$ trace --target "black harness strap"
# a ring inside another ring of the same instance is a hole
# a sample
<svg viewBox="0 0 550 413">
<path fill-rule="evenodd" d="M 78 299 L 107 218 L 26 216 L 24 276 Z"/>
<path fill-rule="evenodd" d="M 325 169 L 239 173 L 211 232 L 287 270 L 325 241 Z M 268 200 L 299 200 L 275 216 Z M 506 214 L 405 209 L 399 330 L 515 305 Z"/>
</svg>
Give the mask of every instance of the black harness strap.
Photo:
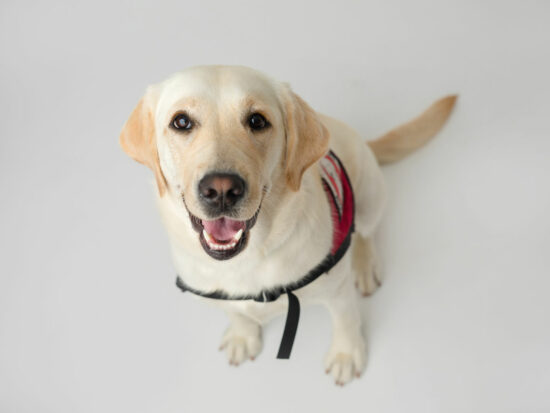
<svg viewBox="0 0 550 413">
<path fill-rule="evenodd" d="M 277 357 L 279 359 L 289 359 L 293 345 L 298 325 L 300 313 L 300 304 L 298 298 L 290 291 L 287 292 L 288 300 L 288 311 L 283 334 Z"/>
</svg>

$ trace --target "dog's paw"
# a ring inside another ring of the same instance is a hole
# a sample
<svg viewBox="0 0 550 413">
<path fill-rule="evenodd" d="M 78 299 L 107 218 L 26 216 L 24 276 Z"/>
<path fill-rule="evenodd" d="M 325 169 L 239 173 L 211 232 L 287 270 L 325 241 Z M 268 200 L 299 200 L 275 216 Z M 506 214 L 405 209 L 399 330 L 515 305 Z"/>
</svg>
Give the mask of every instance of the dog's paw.
<svg viewBox="0 0 550 413">
<path fill-rule="evenodd" d="M 230 326 L 224 334 L 220 347 L 220 351 L 225 350 L 228 360 L 230 365 L 238 366 L 239 365 L 248 359 L 254 360 L 261 350 L 262 346 L 261 329 L 238 329 L 232 326 Z"/>
<path fill-rule="evenodd" d="M 355 284 L 360 293 L 365 297 L 373 294 L 381 285 L 380 272 L 378 266 L 373 262 L 369 262 L 366 267 L 356 270 L 356 277 Z"/>
<path fill-rule="evenodd" d="M 335 345 L 327 355 L 325 359 L 325 372 L 333 377 L 336 385 L 342 386 L 355 378 L 359 378 L 365 368 L 366 361 L 365 347 L 361 339 L 356 344 L 349 349 L 337 348 Z"/>
</svg>

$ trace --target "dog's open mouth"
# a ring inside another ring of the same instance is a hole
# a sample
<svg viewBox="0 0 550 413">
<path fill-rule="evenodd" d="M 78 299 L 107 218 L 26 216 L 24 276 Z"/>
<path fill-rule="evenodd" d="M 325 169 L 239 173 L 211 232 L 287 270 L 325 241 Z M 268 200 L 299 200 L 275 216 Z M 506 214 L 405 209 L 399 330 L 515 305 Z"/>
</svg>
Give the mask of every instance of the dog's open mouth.
<svg viewBox="0 0 550 413">
<path fill-rule="evenodd" d="M 215 259 L 222 260 L 230 259 L 240 253 L 246 247 L 249 236 L 249 232 L 255 223 L 259 212 L 259 208 L 251 219 L 243 221 L 226 217 L 222 217 L 214 220 L 203 220 L 189 213 L 190 218 L 194 229 L 199 233 L 199 239 L 202 246 L 206 253 Z"/>
</svg>

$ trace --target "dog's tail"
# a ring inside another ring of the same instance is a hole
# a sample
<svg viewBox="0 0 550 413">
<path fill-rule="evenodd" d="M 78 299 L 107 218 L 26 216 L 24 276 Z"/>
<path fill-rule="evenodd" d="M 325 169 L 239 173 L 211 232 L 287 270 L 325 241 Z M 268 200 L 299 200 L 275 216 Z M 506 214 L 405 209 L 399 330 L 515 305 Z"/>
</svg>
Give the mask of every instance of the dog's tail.
<svg viewBox="0 0 550 413">
<path fill-rule="evenodd" d="M 392 130 L 375 140 L 367 142 L 370 147 L 373 151 L 379 163 L 384 164 L 395 162 L 403 158 L 426 143 L 441 129 L 451 112 L 458 95 L 450 95 L 439 100 L 434 103 L 424 112 L 416 118 Z"/>
</svg>

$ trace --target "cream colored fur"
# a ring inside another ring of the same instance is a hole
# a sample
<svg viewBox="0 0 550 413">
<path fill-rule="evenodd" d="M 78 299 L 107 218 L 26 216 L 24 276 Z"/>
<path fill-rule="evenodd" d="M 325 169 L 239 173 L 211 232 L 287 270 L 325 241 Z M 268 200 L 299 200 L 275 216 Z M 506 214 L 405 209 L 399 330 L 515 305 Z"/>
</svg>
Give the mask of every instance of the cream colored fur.
<svg viewBox="0 0 550 413">
<path fill-rule="evenodd" d="M 314 112 L 286 86 L 248 68 L 215 66 L 194 68 L 174 75 L 162 83 L 150 87 L 132 118 L 143 112 L 150 114 L 150 120 L 143 119 L 155 136 L 143 136 L 144 126 L 137 128 L 129 121 L 121 134 L 121 144 L 128 154 L 151 168 L 155 173 L 159 187 L 158 206 L 171 242 L 172 254 L 177 271 L 187 284 L 204 291 L 223 290 L 230 294 L 255 294 L 264 289 L 295 282 L 322 260 L 330 249 L 332 232 L 329 206 L 321 183 L 317 161 L 329 147 L 339 156 L 346 168 L 355 192 L 356 208 L 356 229 L 350 250 L 330 272 L 330 276 L 322 276 L 314 282 L 295 292 L 304 308 L 309 303 L 324 304 L 331 315 L 333 330 L 332 342 L 325 360 L 325 368 L 339 385 L 346 383 L 363 372 L 366 362 L 366 352 L 354 283 L 363 295 L 371 295 L 380 283 L 377 258 L 372 239 L 383 212 L 386 199 L 384 181 L 375 153 L 383 163 L 400 158 L 424 143 L 442 126 L 454 102 L 452 97 L 435 104 L 420 118 L 372 143 L 373 151 L 354 130 L 334 119 Z M 213 168 L 224 168 L 238 171 L 250 185 L 250 197 L 240 211 L 240 219 L 249 219 L 262 204 L 256 225 L 251 231 L 248 245 L 242 253 L 227 261 L 217 261 L 203 252 L 182 200 L 182 194 L 190 211 L 201 218 L 202 214 L 195 188 L 200 177 Z M 262 346 L 261 324 L 287 311 L 287 298 L 283 296 L 273 303 L 201 299 L 224 309 L 229 316 L 230 324 L 222 340 L 221 348 L 225 350 L 230 363 L 237 365 L 260 354 Z M 199 129 L 187 136 L 175 134 L 168 126 L 174 113 L 186 110 L 202 122 Z M 249 133 L 242 125 L 241 118 L 252 109 L 262 111 L 272 124 L 271 130 L 261 137 Z M 301 325 L 298 335 L 306 334 L 307 326 Z M 148 148 L 145 156 L 137 148 Z"/>
</svg>

